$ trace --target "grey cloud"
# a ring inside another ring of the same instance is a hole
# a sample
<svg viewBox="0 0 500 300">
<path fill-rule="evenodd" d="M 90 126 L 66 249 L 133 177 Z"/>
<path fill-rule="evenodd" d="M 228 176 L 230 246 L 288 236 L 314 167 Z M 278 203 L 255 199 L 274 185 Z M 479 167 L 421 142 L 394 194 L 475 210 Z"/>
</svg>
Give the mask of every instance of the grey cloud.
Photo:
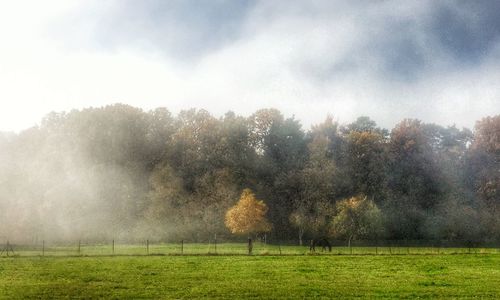
<svg viewBox="0 0 500 300">
<path fill-rule="evenodd" d="M 122 1 L 112 1 L 103 6 L 100 2 L 93 6 L 89 6 L 62 21 L 58 26 L 58 31 L 69 23 L 73 32 L 81 32 L 83 27 L 91 32 L 89 40 L 84 39 L 69 32 L 63 33 L 78 47 L 95 47 L 105 50 L 112 50 L 122 47 L 145 47 L 171 57 L 184 60 L 195 59 L 205 54 L 218 49 L 238 38 L 246 16 L 253 6 L 253 2 L 249 0 L 234 0 L 203 1 L 189 0 L 185 1 L 177 0 L 166 1 L 158 0 L 147 0 L 141 1 L 126 0 Z"/>
<path fill-rule="evenodd" d="M 321 112 L 329 108 L 334 115 L 336 109 L 348 119 L 358 114 L 370 114 L 387 127 L 404 117 L 418 117 L 445 123 L 457 116 L 459 124 L 471 124 L 483 114 L 488 114 L 498 101 L 496 88 L 483 81 L 488 78 L 495 78 L 497 61 L 493 57 L 499 46 L 500 18 L 495 17 L 500 8 L 500 1 L 435 1 L 431 0 L 343 1 L 328 0 L 306 1 L 173 1 L 148 0 L 142 1 L 125 0 L 106 2 L 111 4 L 104 6 L 100 1 L 61 22 L 71 30 L 65 33 L 73 37 L 62 39 L 83 47 L 96 47 L 103 51 L 125 48 L 147 48 L 137 54 L 145 57 L 151 52 L 162 55 L 168 67 L 177 62 L 201 62 L 193 68 L 180 68 L 184 85 L 179 101 L 188 106 L 214 107 L 213 103 L 205 103 L 217 99 L 220 110 L 246 108 L 248 104 L 238 98 L 249 99 L 260 105 L 267 103 L 280 108 L 296 106 L 297 116 L 302 111 L 310 124 L 317 118 L 312 112 L 304 112 L 302 104 L 311 101 L 322 106 Z M 461 85 L 475 79 L 465 94 Z M 461 98 L 464 105 L 448 105 Z M 80 36 L 72 31 L 88 33 Z"/>
<path fill-rule="evenodd" d="M 352 33 L 355 37 L 354 41 L 348 41 L 349 48 L 342 57 L 333 60 L 324 53 L 317 55 L 313 53 L 301 63 L 299 70 L 305 71 L 310 78 L 322 81 L 334 80 L 340 74 L 372 73 L 372 76 L 385 80 L 400 81 L 409 83 L 417 81 L 431 72 L 455 72 L 472 67 L 490 55 L 499 41 L 500 33 L 500 19 L 496 16 L 500 8 L 500 2 L 490 1 L 421 1 L 421 8 L 414 11 L 405 11 L 403 3 L 411 4 L 416 2 L 389 1 L 365 3 L 362 7 L 358 3 L 346 6 L 344 1 L 336 6 L 330 1 L 316 3 L 313 9 L 304 10 L 312 23 L 311 28 L 325 26 L 324 23 L 330 22 L 330 32 L 341 30 L 342 23 L 334 21 L 341 18 L 348 19 L 355 29 Z M 346 12 L 339 14 L 339 10 Z"/>
<path fill-rule="evenodd" d="M 436 5 L 436 9 L 433 13 L 432 22 L 430 28 L 430 33 L 434 35 L 441 46 L 445 49 L 456 59 L 458 63 L 476 63 L 479 61 L 491 51 L 499 40 L 500 34 L 500 19 L 498 14 L 500 11 L 500 1 L 480 0 L 478 1 L 450 1 L 445 5 Z"/>
<path fill-rule="evenodd" d="M 72 16 L 69 21 L 76 30 L 93 19 L 90 41 L 83 41 L 105 49 L 113 49 L 121 47 L 145 47 L 175 59 L 192 60 L 221 49 L 240 39 L 249 39 L 251 35 L 274 30 L 272 24 L 283 23 L 290 35 L 302 30 L 301 26 L 310 26 L 311 30 L 322 28 L 333 33 L 342 29 L 337 21 L 348 19 L 356 30 L 351 33 L 360 41 L 351 44 L 349 50 L 342 60 L 329 58 L 325 53 L 310 53 L 313 59 L 305 57 L 299 70 L 307 71 L 320 65 L 319 69 L 308 71 L 322 80 L 328 79 L 330 73 L 334 77 L 340 65 L 345 73 L 345 66 L 352 66 L 353 73 L 365 68 L 372 68 L 387 79 L 410 82 L 418 79 L 423 72 L 436 67 L 436 61 L 443 54 L 453 61 L 453 67 L 459 67 L 480 61 L 494 47 L 500 36 L 500 19 L 496 16 L 500 8 L 500 2 L 484 0 L 478 1 L 330 1 L 262 1 L 240 0 L 232 1 L 222 0 L 218 1 L 174 0 L 170 1 L 152 0 L 138 1 L 127 0 L 109 2 L 105 9 L 90 8 L 78 14 L 80 18 Z M 71 38 L 78 44 L 80 38 L 76 35 Z M 420 8 L 412 12 L 411 6 Z M 312 62 L 321 59 L 321 64 Z M 291 20 L 300 22 L 287 23 Z M 322 36 L 326 41 L 329 36 Z"/>
</svg>

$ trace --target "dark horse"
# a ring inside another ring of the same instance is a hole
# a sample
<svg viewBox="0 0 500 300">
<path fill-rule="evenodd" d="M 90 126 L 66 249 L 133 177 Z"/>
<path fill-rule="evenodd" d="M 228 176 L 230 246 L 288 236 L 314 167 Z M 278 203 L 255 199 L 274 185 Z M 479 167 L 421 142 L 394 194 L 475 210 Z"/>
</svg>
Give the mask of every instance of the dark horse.
<svg viewBox="0 0 500 300">
<path fill-rule="evenodd" d="M 315 252 L 316 250 L 316 246 L 321 247 L 322 247 L 322 252 L 326 251 L 326 247 L 330 253 L 332 251 L 332 247 L 329 241 L 325 238 L 319 238 L 321 239 L 317 239 L 311 240 L 310 245 L 310 250 L 311 252 Z"/>
</svg>

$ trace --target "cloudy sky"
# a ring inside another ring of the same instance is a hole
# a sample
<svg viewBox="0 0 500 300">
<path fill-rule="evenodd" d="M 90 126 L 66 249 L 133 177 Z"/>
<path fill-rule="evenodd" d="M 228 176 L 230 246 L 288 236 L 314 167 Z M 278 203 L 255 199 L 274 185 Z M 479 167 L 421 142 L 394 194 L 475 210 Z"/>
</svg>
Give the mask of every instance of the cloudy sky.
<svg viewBox="0 0 500 300">
<path fill-rule="evenodd" d="M 204 108 L 217 116 L 231 110 L 247 116 L 259 108 L 276 107 L 288 116 L 294 115 L 306 126 L 322 121 L 328 113 L 344 124 L 361 115 L 367 115 L 388 129 L 403 118 L 418 118 L 426 122 L 472 127 L 477 119 L 500 112 L 500 2 L 484 0 L 469 1 L 399 0 L 320 1 L 170 0 L 44 0 L 0 0 L 0 131 L 18 131 L 37 124 L 46 113 L 121 102 L 147 109 L 164 106 L 175 113 L 190 107 Z"/>
</svg>

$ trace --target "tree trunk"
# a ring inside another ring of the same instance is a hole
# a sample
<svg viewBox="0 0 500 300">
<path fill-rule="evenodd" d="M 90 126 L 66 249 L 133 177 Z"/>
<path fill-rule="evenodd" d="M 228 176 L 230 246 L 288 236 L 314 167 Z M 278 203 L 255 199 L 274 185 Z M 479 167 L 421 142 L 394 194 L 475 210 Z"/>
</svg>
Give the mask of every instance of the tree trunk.
<svg viewBox="0 0 500 300">
<path fill-rule="evenodd" d="M 298 232 L 299 240 L 299 245 L 301 246 L 303 245 L 303 241 L 302 237 L 303 239 L 304 230 L 300 229 L 299 230 L 299 234 Z"/>
</svg>

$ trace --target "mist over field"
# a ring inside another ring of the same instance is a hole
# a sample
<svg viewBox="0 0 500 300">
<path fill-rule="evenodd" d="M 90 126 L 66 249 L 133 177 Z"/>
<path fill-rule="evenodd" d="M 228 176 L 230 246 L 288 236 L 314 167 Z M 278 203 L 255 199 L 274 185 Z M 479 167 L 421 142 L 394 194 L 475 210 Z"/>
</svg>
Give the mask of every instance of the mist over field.
<svg viewBox="0 0 500 300">
<path fill-rule="evenodd" d="M 309 239 L 324 237 L 350 240 L 449 240 L 466 244 L 499 242 L 500 132 L 500 40 L 499 3 L 494 1 L 346 1 L 342 0 L 288 1 L 231 0 L 213 1 L 21 0 L 0 2 L 0 242 L 35 243 L 40 241 L 111 240 L 206 241 L 217 234 L 219 240 L 245 239 L 245 235 L 267 234 L 270 239 L 302 243 Z M 241 221 L 245 204 L 259 213 Z"/>
<path fill-rule="evenodd" d="M 366 230 L 358 233 L 356 239 L 438 239 L 468 242 L 492 242 L 500 239 L 500 114 L 478 120 L 474 129 L 441 126 L 412 119 L 402 120 L 392 129 L 379 128 L 369 117 L 360 117 L 354 123 L 340 124 L 326 115 L 324 121 L 306 130 L 295 117 L 285 116 L 277 109 L 260 109 L 247 118 L 230 112 L 218 119 L 204 110 L 190 109 L 173 116 L 165 107 L 149 111 L 122 104 L 102 107 L 47 114 L 39 125 L 16 133 L 1 133 L 0 141 L 0 239 L 21 243 L 30 243 L 42 240 L 65 241 L 84 239 L 95 241 L 115 239 L 130 241 L 145 239 L 168 241 L 188 240 L 205 241 L 217 234 L 220 239 L 239 239 L 228 231 L 224 223 L 225 214 L 238 200 L 243 189 L 250 188 L 269 208 L 267 218 L 272 225 L 270 238 L 294 241 L 322 236 L 347 239 L 346 235 L 335 229 L 335 218 L 340 212 L 341 200 L 361 195 L 366 196 L 380 212 L 381 226 L 377 232 Z"/>
</svg>

